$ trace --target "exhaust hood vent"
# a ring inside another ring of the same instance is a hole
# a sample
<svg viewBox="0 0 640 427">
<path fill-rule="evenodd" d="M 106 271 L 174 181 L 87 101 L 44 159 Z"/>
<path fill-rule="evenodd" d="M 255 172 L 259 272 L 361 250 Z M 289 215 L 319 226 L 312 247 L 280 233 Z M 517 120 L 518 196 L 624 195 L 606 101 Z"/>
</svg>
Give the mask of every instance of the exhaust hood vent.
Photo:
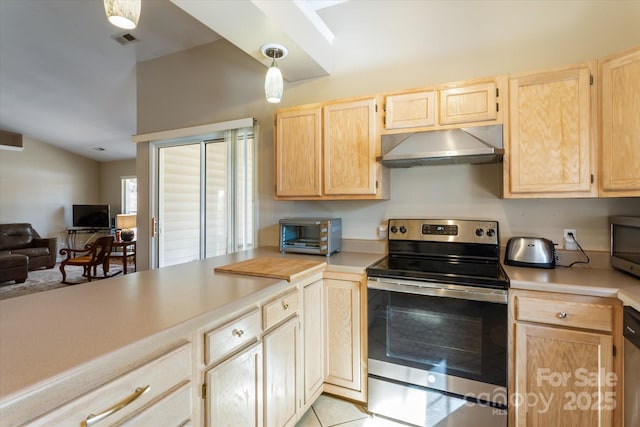
<svg viewBox="0 0 640 427">
<path fill-rule="evenodd" d="M 409 133 L 385 135 L 382 136 L 382 156 L 377 159 L 384 165 L 393 168 L 447 164 L 476 164 L 501 162 L 504 153 L 503 144 L 502 125 L 483 126 Z"/>
</svg>

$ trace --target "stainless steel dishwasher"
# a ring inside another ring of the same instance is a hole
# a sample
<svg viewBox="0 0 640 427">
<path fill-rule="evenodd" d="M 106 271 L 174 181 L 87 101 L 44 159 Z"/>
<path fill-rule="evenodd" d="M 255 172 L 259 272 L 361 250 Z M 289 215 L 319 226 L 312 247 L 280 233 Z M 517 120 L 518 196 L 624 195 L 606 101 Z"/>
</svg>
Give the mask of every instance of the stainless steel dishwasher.
<svg viewBox="0 0 640 427">
<path fill-rule="evenodd" d="M 629 306 L 624 306 L 624 335 L 625 339 L 624 348 L 624 423 L 625 427 L 635 427 L 640 426 L 640 312 Z"/>
</svg>

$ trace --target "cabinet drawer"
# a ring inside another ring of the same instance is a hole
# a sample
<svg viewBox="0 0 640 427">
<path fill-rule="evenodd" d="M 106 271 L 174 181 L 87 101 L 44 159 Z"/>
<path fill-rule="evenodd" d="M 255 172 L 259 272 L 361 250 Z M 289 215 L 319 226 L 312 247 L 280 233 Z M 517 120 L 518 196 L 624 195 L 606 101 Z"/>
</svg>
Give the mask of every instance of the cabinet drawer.
<svg viewBox="0 0 640 427">
<path fill-rule="evenodd" d="M 613 305 L 604 303 L 579 302 L 569 301 L 554 300 L 531 297 L 516 296 L 516 320 L 564 326 L 610 332 L 613 330 Z"/>
<path fill-rule="evenodd" d="M 247 314 L 205 334 L 205 363 L 208 364 L 217 362 L 256 339 L 262 332 L 261 327 L 260 310 L 257 309 Z"/>
<path fill-rule="evenodd" d="M 189 425 L 192 416 L 191 405 L 191 385 L 186 383 L 157 402 L 145 408 L 118 424 L 118 426 L 180 426 Z"/>
<path fill-rule="evenodd" d="M 156 404 L 155 401 L 160 400 L 171 389 L 182 383 L 188 386 L 191 373 L 191 344 L 188 343 L 145 364 L 136 369 L 117 378 L 105 385 L 96 389 L 44 416 L 29 425 L 36 426 L 67 425 L 86 425 L 81 423 L 86 421 L 87 425 L 96 426 L 112 425 L 135 412 Z M 96 421 L 97 416 L 121 405 L 121 409 L 115 411 L 110 415 Z M 182 410 L 190 411 L 190 404 Z M 141 392 L 147 387 L 147 392 Z M 93 418 L 94 422 L 89 421 Z"/>
<path fill-rule="evenodd" d="M 283 296 L 267 304 L 263 307 L 264 325 L 265 331 L 297 312 L 299 307 L 299 295 L 298 290 L 289 294 Z"/>
</svg>

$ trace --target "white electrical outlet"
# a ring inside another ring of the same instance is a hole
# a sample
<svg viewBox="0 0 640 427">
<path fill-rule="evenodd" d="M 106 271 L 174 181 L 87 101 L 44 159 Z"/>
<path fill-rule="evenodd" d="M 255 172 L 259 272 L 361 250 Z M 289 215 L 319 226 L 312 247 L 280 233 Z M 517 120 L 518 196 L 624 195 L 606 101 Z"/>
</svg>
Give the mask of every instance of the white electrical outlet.
<svg viewBox="0 0 640 427">
<path fill-rule="evenodd" d="M 564 247 L 565 250 L 572 250 L 574 251 L 578 249 L 577 244 L 575 240 L 577 240 L 577 236 L 576 231 L 575 229 L 564 229 L 563 235 Z M 570 232 L 573 236 L 573 238 L 569 236 Z"/>
</svg>

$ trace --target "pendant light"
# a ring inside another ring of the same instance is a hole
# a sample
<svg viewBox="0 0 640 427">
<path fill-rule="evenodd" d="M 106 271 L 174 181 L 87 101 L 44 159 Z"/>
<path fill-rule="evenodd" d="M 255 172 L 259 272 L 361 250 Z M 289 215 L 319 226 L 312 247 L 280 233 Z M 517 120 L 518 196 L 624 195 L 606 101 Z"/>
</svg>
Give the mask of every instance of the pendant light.
<svg viewBox="0 0 640 427">
<path fill-rule="evenodd" d="M 118 27 L 129 30 L 133 29 L 137 26 L 140 15 L 141 5 L 141 0 L 104 0 L 105 11 L 109 22 Z"/>
<path fill-rule="evenodd" d="M 265 57 L 272 59 L 271 65 L 268 70 L 265 81 L 265 94 L 268 102 L 273 103 L 280 103 L 283 93 L 283 79 L 281 71 L 277 66 L 276 59 L 287 57 L 288 51 L 283 45 L 272 43 L 270 44 L 266 44 L 261 47 L 261 51 Z"/>
</svg>

